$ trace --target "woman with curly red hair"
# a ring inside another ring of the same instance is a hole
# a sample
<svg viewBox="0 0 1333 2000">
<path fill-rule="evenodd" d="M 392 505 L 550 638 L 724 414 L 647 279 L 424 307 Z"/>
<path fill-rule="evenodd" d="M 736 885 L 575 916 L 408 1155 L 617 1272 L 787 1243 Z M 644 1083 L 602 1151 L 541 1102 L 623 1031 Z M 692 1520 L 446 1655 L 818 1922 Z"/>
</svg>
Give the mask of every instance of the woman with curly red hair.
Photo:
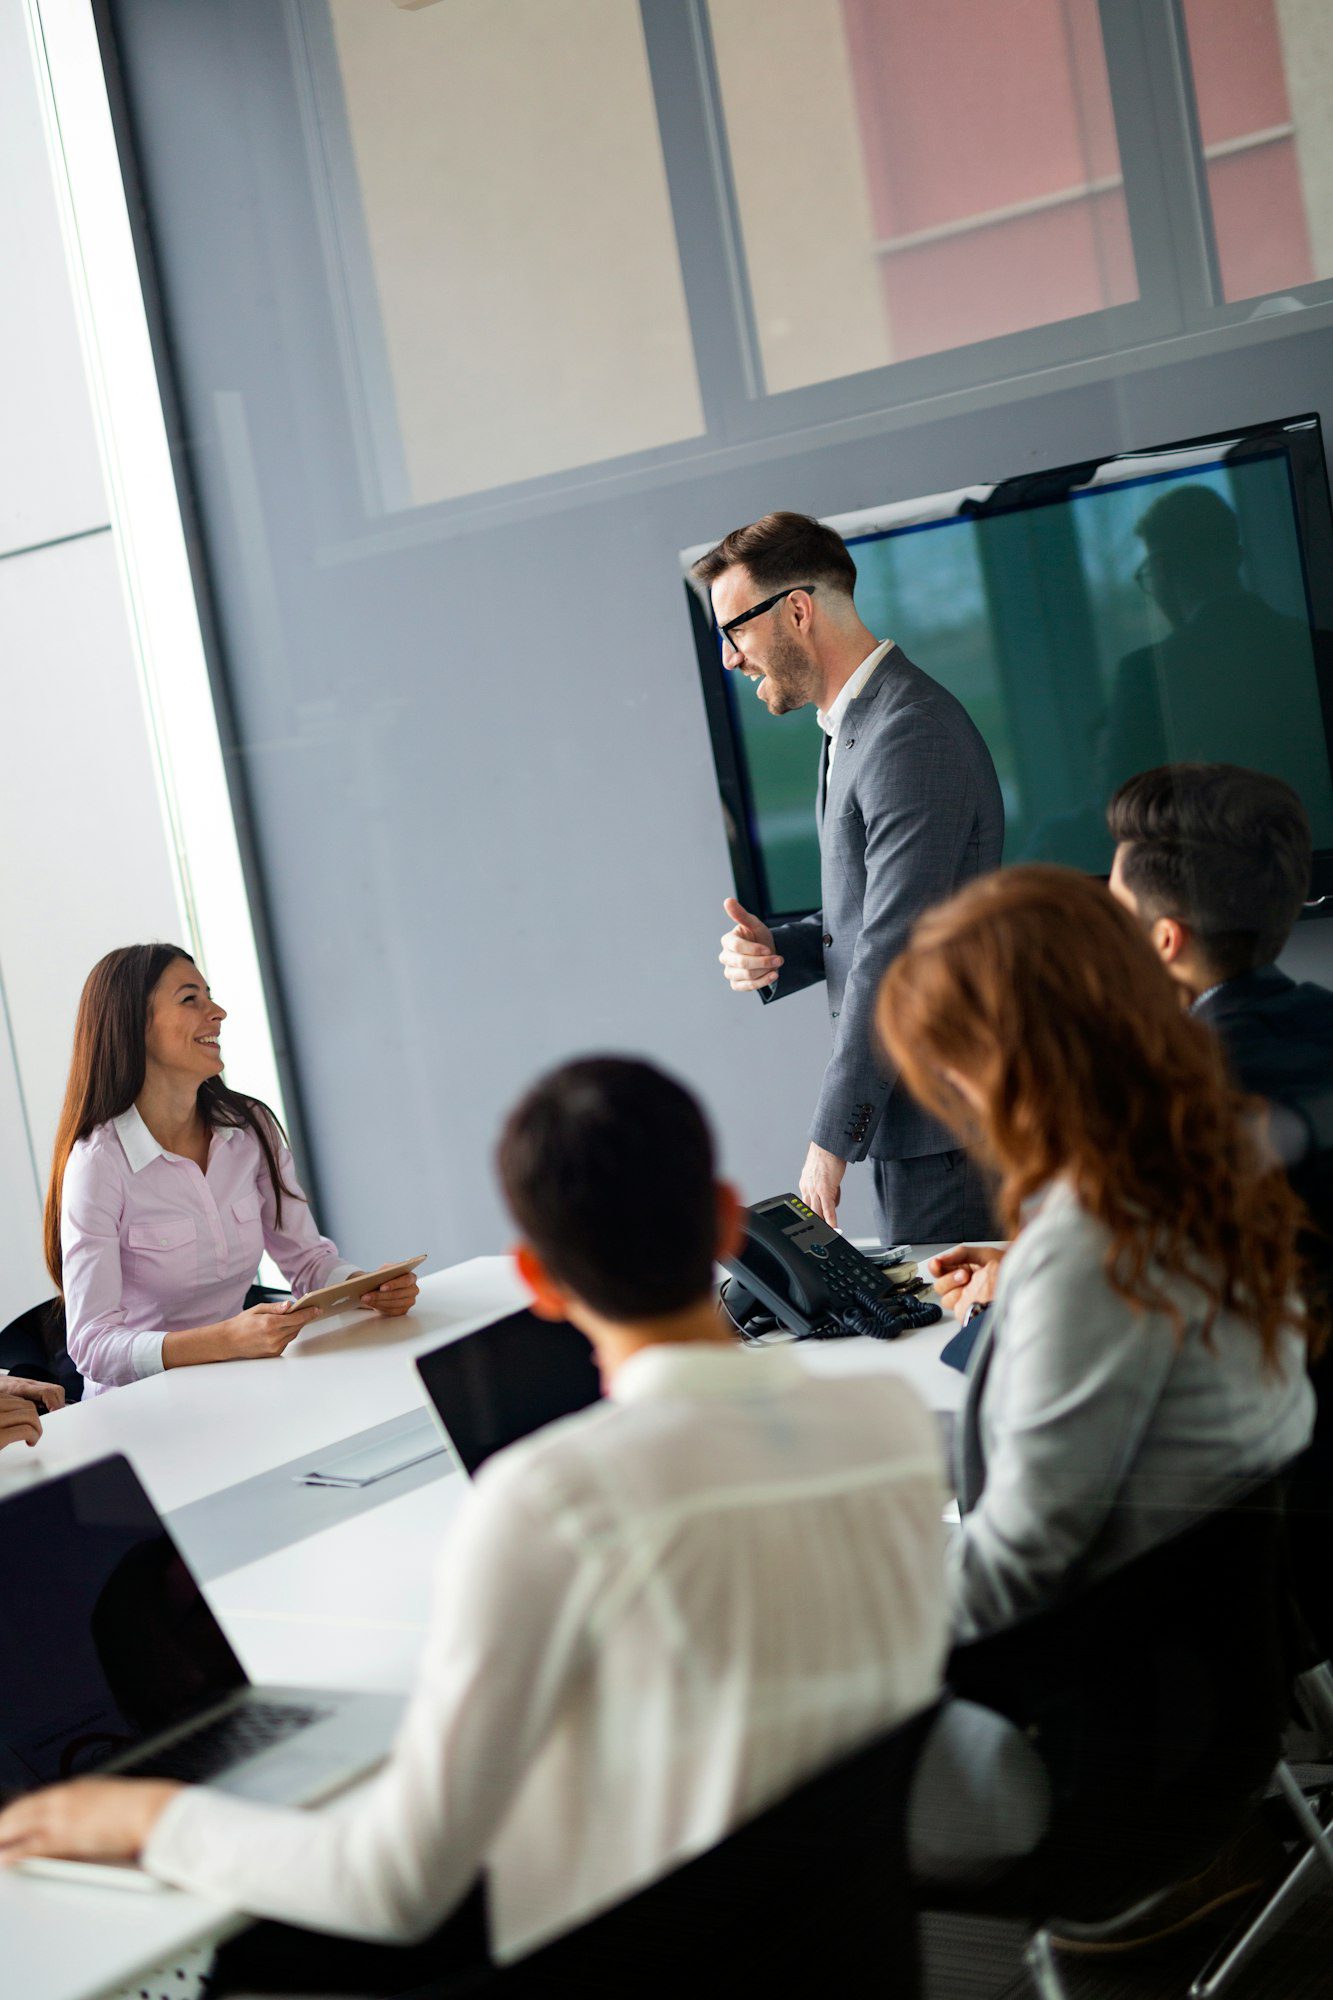
<svg viewBox="0 0 1333 2000">
<path fill-rule="evenodd" d="M 1305 1367 L 1306 1331 L 1297 1301 L 1299 1204 L 1264 1156 L 1260 1105 L 1232 1088 L 1213 1036 L 1185 1014 L 1143 935 L 1097 882 L 1067 870 L 1027 865 L 983 878 L 923 917 L 882 983 L 876 1019 L 885 1045 L 907 1089 L 953 1128 L 998 1177 L 997 1209 L 1014 1242 L 1003 1261 L 987 1323 L 972 1353 L 955 1457 L 962 1528 L 952 1547 L 955 1636 L 965 1640 L 1002 1627 L 1107 1573 L 1295 1457 L 1309 1440 L 1314 1407 Z"/>
</svg>

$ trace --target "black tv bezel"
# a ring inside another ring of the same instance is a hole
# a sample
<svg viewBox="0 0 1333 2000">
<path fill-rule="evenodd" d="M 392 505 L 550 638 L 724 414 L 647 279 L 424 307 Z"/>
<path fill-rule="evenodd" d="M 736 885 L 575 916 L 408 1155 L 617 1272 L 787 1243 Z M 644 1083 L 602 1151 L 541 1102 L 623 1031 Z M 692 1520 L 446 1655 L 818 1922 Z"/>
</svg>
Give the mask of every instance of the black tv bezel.
<svg viewBox="0 0 1333 2000">
<path fill-rule="evenodd" d="M 1319 413 L 1307 413 L 1126 450 L 997 483 L 976 510 L 991 513 L 1028 510 L 1035 506 L 1061 504 L 1072 487 L 1085 485 L 1101 467 L 1160 454 L 1234 446 L 1238 456 L 1262 455 L 1277 448 L 1286 453 L 1298 526 L 1325 743 L 1333 783 L 1333 505 Z M 772 902 L 737 725 L 727 693 L 712 615 L 686 576 L 685 587 L 736 894 L 745 907 L 769 922 L 792 922 L 810 910 L 775 910 Z M 1310 895 L 1301 918 L 1333 917 L 1333 848 L 1314 850 Z M 849 547 L 872 537 L 850 534 Z"/>
</svg>

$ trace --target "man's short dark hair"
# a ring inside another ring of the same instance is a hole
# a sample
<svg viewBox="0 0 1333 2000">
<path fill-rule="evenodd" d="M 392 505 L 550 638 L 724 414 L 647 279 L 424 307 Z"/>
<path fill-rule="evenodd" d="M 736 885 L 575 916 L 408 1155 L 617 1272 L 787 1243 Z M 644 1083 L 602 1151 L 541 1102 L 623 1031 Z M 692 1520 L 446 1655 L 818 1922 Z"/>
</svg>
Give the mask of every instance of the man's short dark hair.
<svg viewBox="0 0 1333 2000">
<path fill-rule="evenodd" d="M 568 1063 L 539 1080 L 508 1115 L 496 1160 L 504 1196 L 521 1231 L 556 1280 L 599 1314 L 622 1321 L 658 1318 L 697 1304 L 711 1289 L 717 1224 L 713 1141 L 701 1107 L 684 1087 L 645 1061 L 597 1056 Z"/>
<path fill-rule="evenodd" d="M 808 582 L 820 584 L 851 596 L 856 584 L 856 566 L 844 541 L 835 531 L 813 518 L 798 513 L 775 511 L 748 525 L 733 530 L 693 565 L 692 575 L 707 588 L 736 564 L 743 566 L 763 593 Z"/>
<path fill-rule="evenodd" d="M 1110 832 L 1121 849 L 1120 874 L 1146 919 L 1177 918 L 1192 930 L 1209 967 L 1224 979 L 1268 965 L 1280 954 L 1309 892 L 1313 840 L 1308 815 L 1296 791 L 1279 778 L 1228 764 L 1183 763 L 1155 768 L 1132 777 L 1112 796 L 1107 815 Z"/>
</svg>

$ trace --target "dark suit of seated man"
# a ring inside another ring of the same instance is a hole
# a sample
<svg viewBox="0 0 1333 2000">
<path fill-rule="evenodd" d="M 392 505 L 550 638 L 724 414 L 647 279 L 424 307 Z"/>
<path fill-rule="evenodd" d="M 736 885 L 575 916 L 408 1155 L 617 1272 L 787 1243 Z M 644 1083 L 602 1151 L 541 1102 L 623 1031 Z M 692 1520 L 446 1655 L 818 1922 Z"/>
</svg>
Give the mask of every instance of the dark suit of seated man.
<svg viewBox="0 0 1333 2000">
<path fill-rule="evenodd" d="M 1190 1010 L 1217 1032 L 1239 1085 L 1269 1102 L 1273 1143 L 1316 1225 L 1305 1240 L 1311 1312 L 1333 1325 L 1333 992 L 1312 982 L 1295 982 L 1276 966 L 1309 891 L 1312 845 L 1309 818 L 1295 790 L 1276 777 L 1226 764 L 1176 764 L 1145 771 L 1119 787 L 1107 811 L 1116 847 L 1110 889 L 1143 923 Z M 1310 1509 L 1333 1532 L 1333 1349 L 1327 1347 L 1310 1369 L 1317 1396 L 1315 1437 L 1293 1509 L 1298 1537 Z M 1307 1589 L 1305 1608 L 1324 1649 L 1333 1648 L 1333 1586 L 1326 1555 L 1308 1565 L 1299 1562 L 1300 1569 L 1325 1581 L 1315 1597 Z"/>
</svg>

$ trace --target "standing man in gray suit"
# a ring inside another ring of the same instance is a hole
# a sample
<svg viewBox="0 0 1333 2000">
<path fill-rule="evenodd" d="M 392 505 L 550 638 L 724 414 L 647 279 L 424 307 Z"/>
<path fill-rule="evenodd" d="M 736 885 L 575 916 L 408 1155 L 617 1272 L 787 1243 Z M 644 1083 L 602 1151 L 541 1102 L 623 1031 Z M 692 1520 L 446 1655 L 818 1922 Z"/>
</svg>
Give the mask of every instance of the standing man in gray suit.
<svg viewBox="0 0 1333 2000">
<path fill-rule="evenodd" d="M 920 912 L 1000 863 L 1004 828 L 1002 799 L 991 758 L 980 733 L 956 698 L 910 662 L 892 640 L 877 641 L 854 609 L 855 564 L 842 538 L 815 519 L 780 511 L 734 531 L 695 564 L 693 574 L 709 590 L 727 669 L 742 671 L 775 716 L 815 703 L 824 736 L 817 791 L 823 909 L 772 929 L 732 898 L 724 904 L 734 926 L 722 939 L 721 961 L 731 988 L 771 1001 L 823 979 L 827 986 L 833 1045 L 813 1119 L 799 1191 L 812 1209 L 833 1226 L 847 1163 L 871 1158 L 886 1242 L 951 1241 L 992 1234 L 985 1184 L 946 1128 L 920 1110 L 885 1067 L 873 1044 L 873 1009 L 878 984 Z"/>
</svg>

